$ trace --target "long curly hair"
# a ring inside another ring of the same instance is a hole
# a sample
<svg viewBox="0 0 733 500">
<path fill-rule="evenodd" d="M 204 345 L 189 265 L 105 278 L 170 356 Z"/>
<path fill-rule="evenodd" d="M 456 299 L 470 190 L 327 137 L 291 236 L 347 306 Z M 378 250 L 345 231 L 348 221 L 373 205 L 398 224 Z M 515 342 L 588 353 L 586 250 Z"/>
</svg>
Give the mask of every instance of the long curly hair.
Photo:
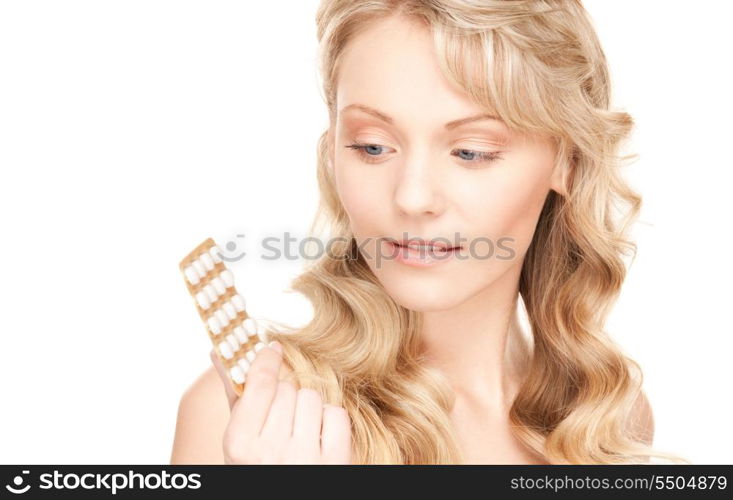
<svg viewBox="0 0 733 500">
<path fill-rule="evenodd" d="M 612 341 L 602 327 L 627 273 L 623 256 L 636 253 L 636 246 L 625 234 L 641 207 L 641 197 L 624 182 L 618 169 L 625 158 L 617 152 L 634 125 L 628 113 L 609 109 L 610 89 L 607 62 L 588 14 L 578 0 L 322 0 L 316 15 L 321 80 L 332 128 L 336 118 L 336 87 L 340 56 L 351 38 L 372 23 L 393 15 L 407 16 L 431 29 L 442 73 L 482 107 L 492 110 L 511 130 L 548 133 L 557 142 L 557 160 L 567 165 L 566 197 L 550 190 L 524 261 L 518 289 L 531 327 L 532 350 L 522 384 L 509 412 L 513 432 L 526 445 L 552 464 L 613 464 L 646 463 L 653 457 L 684 463 L 677 455 L 653 450 L 635 431 L 632 417 L 643 379 L 640 367 Z M 421 314 L 400 306 L 389 296 L 360 254 L 345 211 L 339 200 L 329 162 L 328 128 L 318 139 L 317 175 L 321 198 L 310 235 L 325 227 L 332 244 L 331 251 L 307 265 L 290 289 L 302 293 L 313 305 L 313 319 L 298 329 L 272 320 L 266 330 L 270 338 L 281 342 L 297 386 L 318 389 L 325 402 L 343 406 L 351 417 L 354 464 L 448 464 L 463 463 L 449 413 L 455 398 L 446 376 L 424 364 L 420 349 Z"/>
</svg>

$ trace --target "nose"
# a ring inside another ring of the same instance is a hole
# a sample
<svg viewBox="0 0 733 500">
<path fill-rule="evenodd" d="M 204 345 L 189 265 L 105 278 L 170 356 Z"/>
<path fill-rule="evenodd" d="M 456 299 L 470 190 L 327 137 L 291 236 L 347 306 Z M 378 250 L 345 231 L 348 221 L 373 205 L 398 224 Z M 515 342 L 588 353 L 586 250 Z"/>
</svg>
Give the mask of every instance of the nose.
<svg viewBox="0 0 733 500">
<path fill-rule="evenodd" d="M 444 199 L 440 190 L 440 181 L 438 173 L 433 165 L 426 161 L 408 163 L 405 167 L 398 180 L 394 195 L 394 204 L 402 215 L 411 217 L 436 216 L 442 213 L 444 209 Z"/>
</svg>

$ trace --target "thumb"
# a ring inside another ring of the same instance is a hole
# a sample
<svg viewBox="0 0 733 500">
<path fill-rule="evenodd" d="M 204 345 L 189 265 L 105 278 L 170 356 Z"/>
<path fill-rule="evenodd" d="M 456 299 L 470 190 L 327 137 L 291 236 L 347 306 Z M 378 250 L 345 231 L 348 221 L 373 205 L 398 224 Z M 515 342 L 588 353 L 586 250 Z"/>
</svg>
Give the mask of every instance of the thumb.
<svg viewBox="0 0 733 500">
<path fill-rule="evenodd" d="M 210 357 L 217 372 L 222 381 L 227 398 L 230 410 L 238 398 L 238 396 L 234 390 L 232 383 L 233 383 L 228 374 L 219 357 L 213 349 L 210 352 Z"/>
</svg>

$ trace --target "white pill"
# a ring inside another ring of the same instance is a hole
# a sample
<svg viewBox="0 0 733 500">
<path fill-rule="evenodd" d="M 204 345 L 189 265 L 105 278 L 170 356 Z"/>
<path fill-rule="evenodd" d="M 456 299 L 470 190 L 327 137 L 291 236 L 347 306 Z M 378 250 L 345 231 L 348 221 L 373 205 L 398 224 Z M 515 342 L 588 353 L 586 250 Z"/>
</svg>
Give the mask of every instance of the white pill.
<svg viewBox="0 0 733 500">
<path fill-rule="evenodd" d="M 229 319 L 233 319 L 237 317 L 237 313 L 234 307 L 231 303 L 232 302 L 226 302 L 221 306 L 222 308 L 229 318 Z"/>
<path fill-rule="evenodd" d="M 225 313 L 220 309 L 217 309 L 214 314 L 222 326 L 226 326 L 230 323 L 229 319 Z"/>
<path fill-rule="evenodd" d="M 225 338 L 234 351 L 236 351 L 240 348 L 240 344 L 236 338 L 233 334 L 228 334 Z"/>
<path fill-rule="evenodd" d="M 221 250 L 219 246 L 215 245 L 209 250 L 209 254 L 212 258 L 215 263 L 221 263 L 222 259 L 220 258 Z"/>
<path fill-rule="evenodd" d="M 215 316 L 211 316 L 207 321 L 209 329 L 215 335 L 220 333 L 222 328 L 221 325 Z"/>
<path fill-rule="evenodd" d="M 245 379 L 245 374 L 239 365 L 234 365 L 230 370 L 230 374 L 232 379 L 235 383 L 240 384 L 244 383 Z"/>
<path fill-rule="evenodd" d="M 251 365 L 245 358 L 239 358 L 237 362 L 237 363 L 246 375 Z"/>
<path fill-rule="evenodd" d="M 242 325 L 245 331 L 249 337 L 255 336 L 257 333 L 257 326 L 255 321 L 250 317 L 250 318 L 245 319 Z"/>
<path fill-rule="evenodd" d="M 211 284 L 219 295 L 225 294 L 226 288 L 223 281 L 218 277 L 217 278 L 212 279 Z"/>
<path fill-rule="evenodd" d="M 206 253 L 203 253 L 199 258 L 199 259 L 202 263 L 207 271 L 210 271 L 214 269 L 215 265 L 215 264 L 210 254 Z"/>
<path fill-rule="evenodd" d="M 243 297 L 239 294 L 236 294 L 230 298 L 231 302 L 234 306 L 236 310 L 240 312 L 245 310 L 245 302 Z"/>
<path fill-rule="evenodd" d="M 193 267 L 202 279 L 207 274 L 206 270 L 201 262 L 197 259 L 192 262 Z"/>
<path fill-rule="evenodd" d="M 205 310 L 209 308 L 211 304 L 206 294 L 202 291 L 201 291 L 197 293 L 195 297 L 198 304 L 201 308 Z"/>
<path fill-rule="evenodd" d="M 191 284 L 195 285 L 200 281 L 200 277 L 196 271 L 192 266 L 189 266 L 184 269 L 184 273 L 186 277 Z"/>
<path fill-rule="evenodd" d="M 207 296 L 212 303 L 218 300 L 218 295 L 213 287 L 209 284 L 207 284 L 203 289 L 203 291 Z"/>
<path fill-rule="evenodd" d="M 237 339 L 241 344 L 245 344 L 248 340 L 248 336 L 247 336 L 245 331 L 244 330 L 241 326 L 237 326 L 239 327 L 234 328 L 233 332 Z"/>
<path fill-rule="evenodd" d="M 259 352 L 261 349 L 265 347 L 265 344 L 261 342 L 257 342 L 254 347 L 255 352 Z"/>
<path fill-rule="evenodd" d="M 224 341 L 223 341 L 218 344 L 219 351 L 224 358 L 226 359 L 230 359 L 233 357 L 234 353 L 229 343 Z"/>
<path fill-rule="evenodd" d="M 231 271 L 227 269 L 226 269 L 220 273 L 220 276 L 224 283 L 227 288 L 234 286 L 234 279 L 233 275 Z"/>
<path fill-rule="evenodd" d="M 268 344 L 269 342 L 267 337 L 266 332 L 264 329 L 260 329 L 262 330 L 258 331 L 257 336 L 261 342 L 265 343 L 263 344 Z"/>
<path fill-rule="evenodd" d="M 251 363 L 254 361 L 255 357 L 255 352 L 251 350 L 248 350 L 245 355 L 247 360 Z"/>
</svg>

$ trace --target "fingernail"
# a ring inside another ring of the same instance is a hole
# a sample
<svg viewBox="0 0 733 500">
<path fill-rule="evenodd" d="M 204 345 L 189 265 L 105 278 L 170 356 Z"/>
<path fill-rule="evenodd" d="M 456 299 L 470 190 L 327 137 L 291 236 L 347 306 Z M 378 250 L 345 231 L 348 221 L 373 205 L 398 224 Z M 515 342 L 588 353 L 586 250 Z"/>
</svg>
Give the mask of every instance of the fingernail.
<svg viewBox="0 0 733 500">
<path fill-rule="evenodd" d="M 269 347 L 277 351 L 278 353 L 283 354 L 283 350 L 281 345 L 279 342 L 275 341 L 271 341 L 268 345 L 269 345 Z"/>
</svg>

